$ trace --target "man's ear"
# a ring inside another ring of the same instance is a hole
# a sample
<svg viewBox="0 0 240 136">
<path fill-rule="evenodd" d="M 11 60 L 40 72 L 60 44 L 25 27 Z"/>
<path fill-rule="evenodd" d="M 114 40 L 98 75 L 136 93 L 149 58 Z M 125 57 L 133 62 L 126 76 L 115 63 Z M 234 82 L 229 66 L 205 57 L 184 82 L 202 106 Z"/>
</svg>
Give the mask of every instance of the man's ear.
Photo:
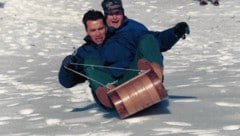
<svg viewBox="0 0 240 136">
<path fill-rule="evenodd" d="M 86 27 L 85 30 L 86 35 L 88 35 L 88 32 Z"/>
</svg>

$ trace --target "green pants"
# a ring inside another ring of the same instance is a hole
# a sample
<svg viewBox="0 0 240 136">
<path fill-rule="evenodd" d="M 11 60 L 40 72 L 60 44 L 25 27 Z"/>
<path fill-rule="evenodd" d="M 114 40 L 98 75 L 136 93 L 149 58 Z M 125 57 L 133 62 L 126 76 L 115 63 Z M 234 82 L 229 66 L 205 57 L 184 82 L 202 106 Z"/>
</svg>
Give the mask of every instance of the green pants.
<svg viewBox="0 0 240 136">
<path fill-rule="evenodd" d="M 115 82 L 114 85 L 119 85 L 125 82 L 138 75 L 139 72 L 135 71 L 126 71 L 122 77 L 117 79 L 117 78 L 112 77 L 106 68 L 86 66 L 84 70 L 85 70 L 86 75 L 90 78 L 89 83 L 90 81 L 90 88 L 91 86 L 93 92 L 100 86 Z M 134 60 L 129 68 L 130 69 L 136 69 L 137 71 L 137 66 L 138 60 L 144 58 L 150 62 L 156 62 L 163 66 L 163 57 L 160 51 L 160 46 L 158 45 L 158 41 L 151 35 L 144 35 L 142 39 L 139 42 L 138 46 Z M 84 63 L 87 64 L 98 65 L 103 66 L 103 64 L 96 58 L 88 58 L 87 60 L 86 58 Z"/>
<path fill-rule="evenodd" d="M 138 60 L 143 58 L 149 61 L 150 62 L 156 62 L 161 66 L 163 67 L 163 56 L 161 52 L 160 51 L 160 47 L 158 42 L 153 35 L 149 34 L 147 34 L 143 36 L 139 42 L 137 48 L 138 46 L 134 60 L 132 63 L 132 66 L 131 64 L 130 69 L 138 69 L 137 66 Z M 118 84 L 121 84 L 138 75 L 138 72 L 128 71 L 124 74 L 123 78 L 118 81 Z"/>
<path fill-rule="evenodd" d="M 156 62 L 161 66 L 163 67 L 163 56 L 161 52 L 160 51 L 160 47 L 159 42 L 155 38 L 154 36 L 150 34 L 145 34 L 147 35 L 144 35 L 141 39 L 138 44 L 138 48 L 136 53 L 135 60 L 136 62 L 140 59 L 144 58 L 150 62 Z"/>
<path fill-rule="evenodd" d="M 84 60 L 84 64 L 94 65 L 96 66 L 85 66 L 84 69 L 86 76 L 90 78 L 89 79 L 90 86 L 93 92 L 95 92 L 96 89 L 100 86 L 104 86 L 110 83 L 112 83 L 116 81 L 116 79 L 111 76 L 109 72 L 108 72 L 106 68 L 102 67 L 97 67 L 99 66 L 103 66 L 103 65 L 99 60 L 98 58 L 88 58 Z"/>
</svg>

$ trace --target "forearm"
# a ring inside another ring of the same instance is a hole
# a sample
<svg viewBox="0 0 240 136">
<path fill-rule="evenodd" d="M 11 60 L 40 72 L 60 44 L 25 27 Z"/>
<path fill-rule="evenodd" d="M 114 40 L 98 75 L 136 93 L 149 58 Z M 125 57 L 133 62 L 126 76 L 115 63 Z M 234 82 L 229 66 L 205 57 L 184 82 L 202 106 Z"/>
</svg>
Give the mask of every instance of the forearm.
<svg viewBox="0 0 240 136">
<path fill-rule="evenodd" d="M 76 85 L 76 84 L 84 82 L 86 80 L 85 78 L 70 71 L 64 68 L 64 66 L 61 66 L 58 76 L 59 83 L 66 88 L 70 88 Z"/>
<path fill-rule="evenodd" d="M 173 47 L 178 41 L 180 38 L 177 37 L 174 31 L 174 27 L 169 29 L 168 29 L 161 32 L 157 32 L 159 31 L 155 32 L 151 31 L 151 35 L 152 33 L 157 40 L 158 40 L 160 47 L 160 51 L 163 52 L 167 51 Z"/>
</svg>

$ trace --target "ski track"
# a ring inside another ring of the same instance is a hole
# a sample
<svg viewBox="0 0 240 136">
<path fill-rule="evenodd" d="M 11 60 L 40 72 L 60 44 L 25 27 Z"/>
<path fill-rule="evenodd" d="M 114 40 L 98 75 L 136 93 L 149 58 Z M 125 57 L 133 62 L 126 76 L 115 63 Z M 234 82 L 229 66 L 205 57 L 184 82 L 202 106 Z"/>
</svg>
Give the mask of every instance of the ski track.
<svg viewBox="0 0 240 136">
<path fill-rule="evenodd" d="M 239 25 L 240 4 L 239 0 L 222 0 L 219 7 L 215 7 L 209 3 L 206 7 L 199 6 L 198 1 L 170 0 L 157 1 L 123 0 L 126 15 L 142 22 L 152 30 L 163 30 L 174 25 L 180 21 L 188 21 L 192 33 L 183 41 L 179 41 L 173 49 L 164 54 L 165 58 L 165 85 L 169 92 L 168 107 L 169 113 L 162 111 L 158 114 L 140 115 L 123 120 L 117 119 L 117 113 L 112 112 L 108 113 L 96 106 L 88 86 L 88 82 L 70 89 L 63 89 L 57 81 L 57 75 L 61 61 L 65 55 L 69 54 L 76 48 L 83 43 L 82 39 L 85 34 L 81 19 L 84 12 L 92 8 L 101 10 L 100 3 L 93 0 L 86 1 L 82 0 L 55 0 L 0 0 L 0 37 L 1 43 L 0 55 L 1 59 L 0 74 L 0 134 L 17 136 L 30 135 L 68 135 L 97 136 L 168 135 L 221 136 L 219 135 L 234 136 L 240 134 L 240 116 L 239 112 L 240 104 L 239 98 L 240 75 L 239 64 L 240 40 Z"/>
</svg>

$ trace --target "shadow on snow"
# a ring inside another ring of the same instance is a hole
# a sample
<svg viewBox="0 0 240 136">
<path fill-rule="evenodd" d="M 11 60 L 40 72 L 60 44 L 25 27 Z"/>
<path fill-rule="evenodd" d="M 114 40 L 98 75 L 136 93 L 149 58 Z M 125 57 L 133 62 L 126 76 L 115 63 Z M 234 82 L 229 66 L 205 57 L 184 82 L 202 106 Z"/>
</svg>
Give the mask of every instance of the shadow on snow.
<svg viewBox="0 0 240 136">
<path fill-rule="evenodd" d="M 137 117 L 153 115 L 167 114 L 171 114 L 172 113 L 168 110 L 169 102 L 170 99 L 195 99 L 198 97 L 190 96 L 182 96 L 170 95 L 169 94 L 168 99 L 163 100 L 158 103 L 151 106 L 135 114 L 130 116 L 131 117 Z M 94 108 L 98 108 L 98 111 L 103 112 L 107 113 L 103 115 L 104 117 L 105 118 L 109 118 L 118 117 L 118 113 L 114 110 L 112 110 L 104 108 L 98 104 L 97 103 L 93 103 L 83 107 L 79 108 L 75 108 L 71 111 L 74 112 L 80 112 L 89 110 Z"/>
</svg>

